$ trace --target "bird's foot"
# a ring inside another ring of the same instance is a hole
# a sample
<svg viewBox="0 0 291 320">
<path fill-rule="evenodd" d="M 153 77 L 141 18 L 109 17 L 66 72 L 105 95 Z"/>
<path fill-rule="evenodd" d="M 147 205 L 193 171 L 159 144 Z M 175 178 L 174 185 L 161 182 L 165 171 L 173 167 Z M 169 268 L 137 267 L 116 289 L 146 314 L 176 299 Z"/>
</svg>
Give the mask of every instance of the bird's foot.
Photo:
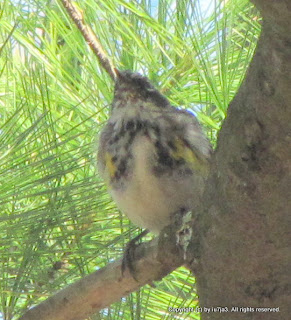
<svg viewBox="0 0 291 320">
<path fill-rule="evenodd" d="M 137 277 L 136 270 L 134 264 L 133 265 L 134 260 L 135 250 L 139 245 L 139 240 L 144 236 L 149 233 L 149 230 L 145 229 L 147 230 L 142 231 L 138 236 L 128 242 L 126 246 L 122 261 L 121 269 L 122 277 L 124 276 L 124 273 L 126 269 L 127 268 L 132 277 L 138 282 Z"/>
</svg>

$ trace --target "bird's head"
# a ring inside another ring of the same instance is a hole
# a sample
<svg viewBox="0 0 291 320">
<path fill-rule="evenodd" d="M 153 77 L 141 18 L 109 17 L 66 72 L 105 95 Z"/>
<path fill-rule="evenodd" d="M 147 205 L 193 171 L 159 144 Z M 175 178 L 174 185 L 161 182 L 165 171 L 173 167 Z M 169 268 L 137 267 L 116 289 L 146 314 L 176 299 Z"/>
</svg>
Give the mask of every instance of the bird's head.
<svg viewBox="0 0 291 320">
<path fill-rule="evenodd" d="M 123 106 L 128 103 L 135 103 L 139 101 L 148 102 L 154 103 L 157 107 L 165 107 L 170 104 L 166 97 L 163 96 L 151 83 L 148 78 L 138 73 L 133 72 L 129 70 L 124 71 L 120 71 L 116 70 L 116 78 L 114 95 L 113 108 L 115 102 L 116 106 Z"/>
</svg>

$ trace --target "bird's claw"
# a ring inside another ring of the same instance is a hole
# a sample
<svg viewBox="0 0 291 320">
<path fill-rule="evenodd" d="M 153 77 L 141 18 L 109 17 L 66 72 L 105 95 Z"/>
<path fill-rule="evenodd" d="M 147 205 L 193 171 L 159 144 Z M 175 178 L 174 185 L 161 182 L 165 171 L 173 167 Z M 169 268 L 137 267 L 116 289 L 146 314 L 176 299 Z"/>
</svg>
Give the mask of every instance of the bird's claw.
<svg viewBox="0 0 291 320">
<path fill-rule="evenodd" d="M 136 269 L 134 265 L 134 260 L 135 250 L 139 245 L 138 241 L 150 231 L 146 230 L 145 230 L 142 232 L 136 237 L 128 242 L 126 246 L 122 261 L 121 270 L 122 278 L 124 275 L 124 273 L 126 269 L 127 268 L 130 274 L 133 278 L 134 280 L 138 282 L 137 276 Z"/>
</svg>

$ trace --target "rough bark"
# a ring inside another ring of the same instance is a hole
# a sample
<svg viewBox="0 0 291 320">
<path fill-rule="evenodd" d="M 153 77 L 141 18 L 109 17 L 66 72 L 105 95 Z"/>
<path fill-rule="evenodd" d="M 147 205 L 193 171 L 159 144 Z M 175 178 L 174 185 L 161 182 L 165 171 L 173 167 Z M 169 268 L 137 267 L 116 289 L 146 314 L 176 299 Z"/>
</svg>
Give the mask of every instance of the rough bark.
<svg viewBox="0 0 291 320">
<path fill-rule="evenodd" d="M 254 1 L 261 10 L 264 20 L 262 31 L 255 55 L 245 79 L 238 93 L 229 108 L 227 117 L 219 135 L 218 146 L 213 159 L 212 175 L 209 180 L 209 186 L 200 217 L 201 239 L 200 257 L 191 267 L 197 279 L 201 307 L 209 307 L 211 312 L 202 312 L 202 320 L 235 319 L 283 319 L 290 319 L 291 309 L 291 252 L 290 248 L 291 210 L 291 1 L 259 1 Z M 269 312 L 258 312 L 257 307 L 280 308 Z M 228 307 L 228 313 L 222 309 L 210 309 L 213 307 Z M 240 307 L 253 307 L 248 312 Z M 231 311 L 232 307 L 239 307 L 238 309 Z"/>
</svg>

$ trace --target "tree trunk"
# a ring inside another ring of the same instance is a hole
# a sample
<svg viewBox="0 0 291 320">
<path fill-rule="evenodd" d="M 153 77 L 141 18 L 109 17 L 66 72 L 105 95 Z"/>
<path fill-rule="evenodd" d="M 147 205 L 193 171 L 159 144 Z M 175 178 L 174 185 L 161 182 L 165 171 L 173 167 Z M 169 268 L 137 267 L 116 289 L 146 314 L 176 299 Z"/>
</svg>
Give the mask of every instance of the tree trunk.
<svg viewBox="0 0 291 320">
<path fill-rule="evenodd" d="M 224 123 L 218 139 L 218 146 L 213 159 L 213 168 L 199 223 L 202 232 L 201 257 L 190 266 L 197 278 L 198 291 L 203 320 L 232 319 L 277 319 L 286 320 L 291 318 L 291 252 L 290 247 L 291 213 L 291 1 L 270 1 L 256 0 L 256 4 L 261 11 L 264 19 L 261 36 L 254 57 L 242 86 L 229 108 L 227 118 Z M 228 307 L 228 313 L 225 309 L 216 307 Z M 255 309 L 260 307 L 273 309 Z"/>
</svg>

